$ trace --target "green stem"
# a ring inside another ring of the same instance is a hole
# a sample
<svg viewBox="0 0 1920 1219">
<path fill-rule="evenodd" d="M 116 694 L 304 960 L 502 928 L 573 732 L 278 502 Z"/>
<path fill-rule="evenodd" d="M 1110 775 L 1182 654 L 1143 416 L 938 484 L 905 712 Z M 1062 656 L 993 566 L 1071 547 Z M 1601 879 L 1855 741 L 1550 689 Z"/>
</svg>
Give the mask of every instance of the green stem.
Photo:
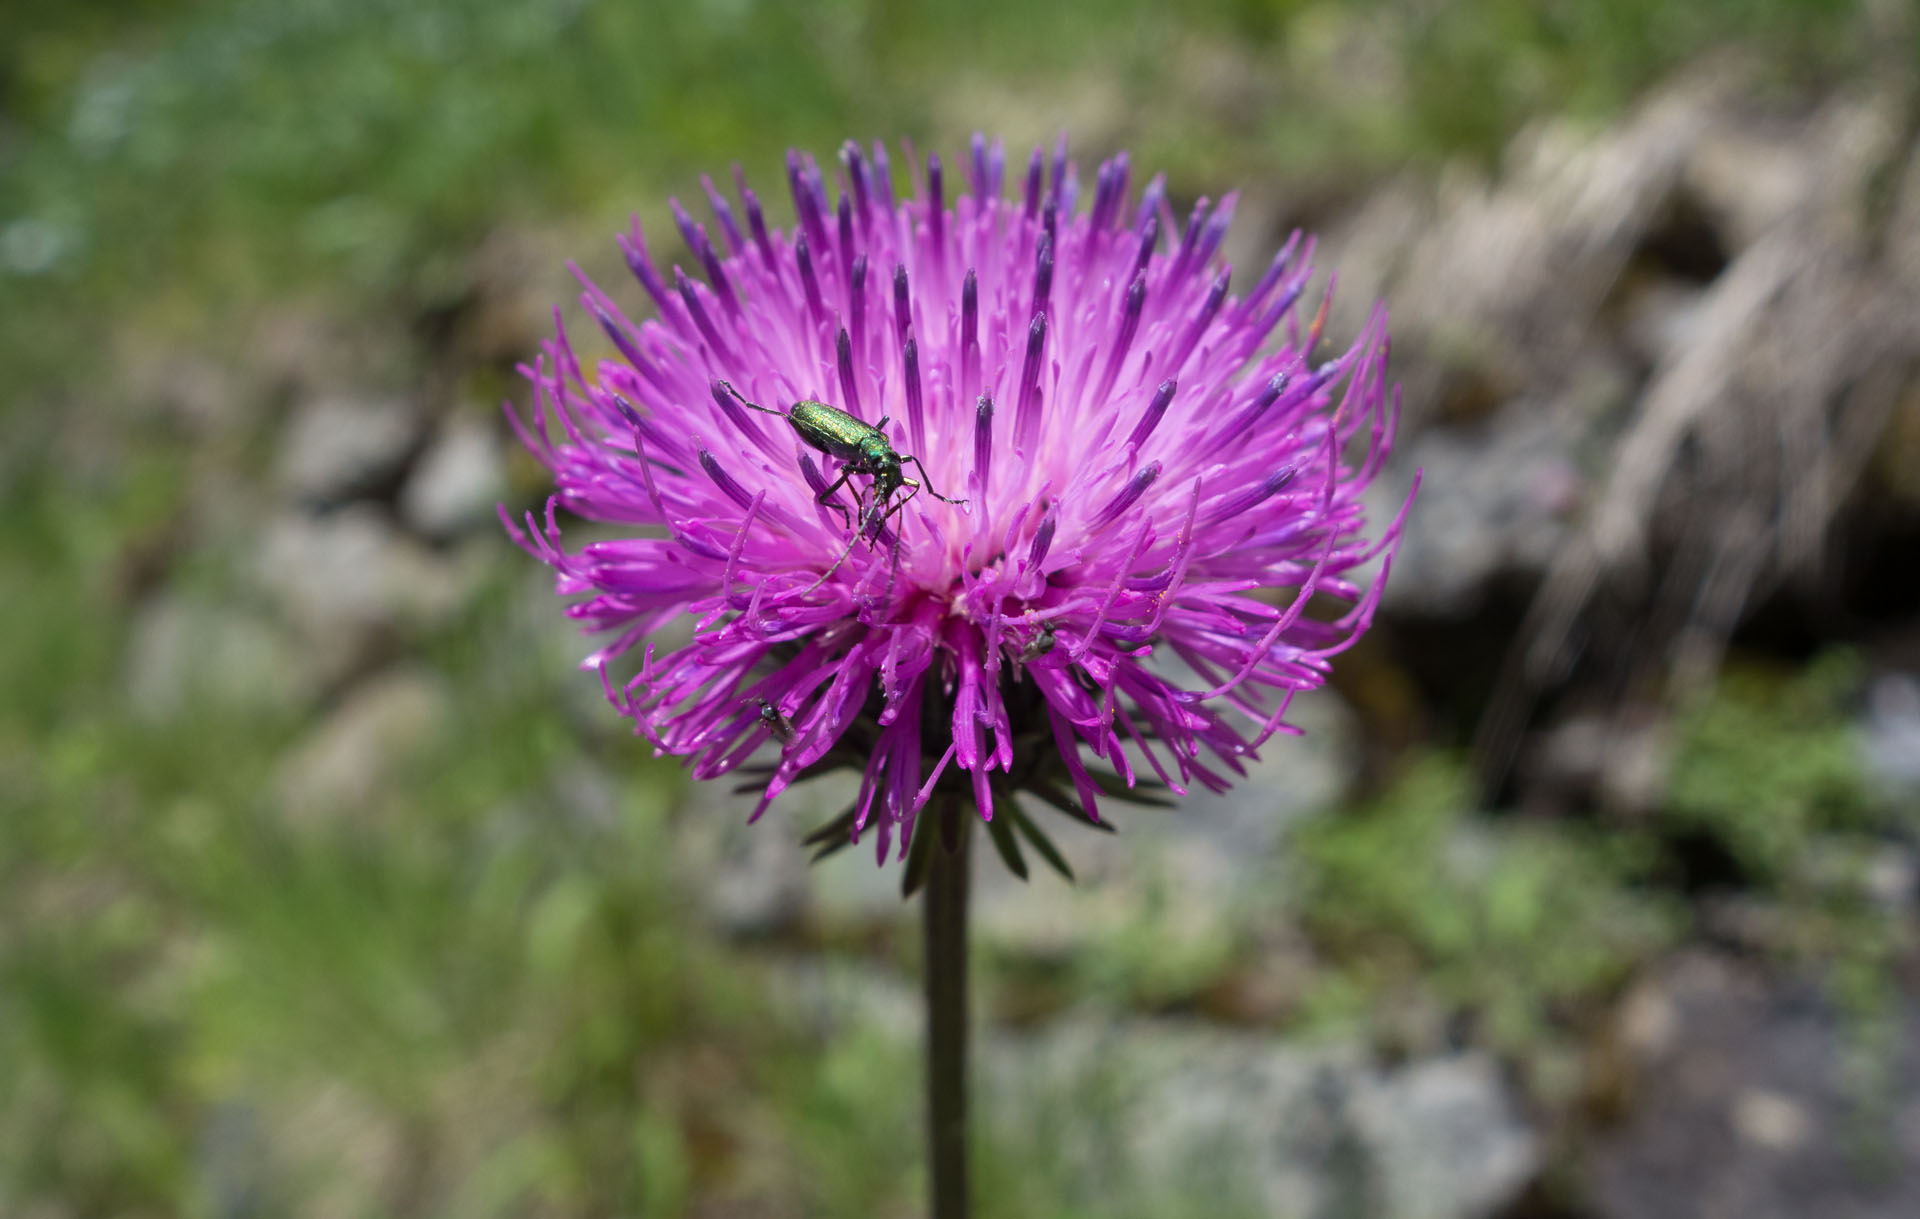
<svg viewBox="0 0 1920 1219">
<path fill-rule="evenodd" d="M 969 1212 L 967 1168 L 967 935 L 969 872 L 968 841 L 972 818 L 968 810 L 949 802 L 921 832 L 936 831 L 923 901 L 925 986 L 927 1029 L 928 1130 L 932 1219 L 965 1219 Z"/>
</svg>

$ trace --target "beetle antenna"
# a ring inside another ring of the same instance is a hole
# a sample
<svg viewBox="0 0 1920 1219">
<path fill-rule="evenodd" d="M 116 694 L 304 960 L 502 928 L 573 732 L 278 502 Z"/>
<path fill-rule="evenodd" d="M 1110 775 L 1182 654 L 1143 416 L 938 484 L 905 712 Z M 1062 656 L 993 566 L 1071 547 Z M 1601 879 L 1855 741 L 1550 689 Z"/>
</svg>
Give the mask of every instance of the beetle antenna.
<svg viewBox="0 0 1920 1219">
<path fill-rule="evenodd" d="M 728 393 L 743 405 L 754 410 L 776 415 L 783 418 L 787 417 L 787 412 L 765 407 L 745 399 L 728 381 L 720 380 L 716 382 L 728 392 Z"/>
</svg>

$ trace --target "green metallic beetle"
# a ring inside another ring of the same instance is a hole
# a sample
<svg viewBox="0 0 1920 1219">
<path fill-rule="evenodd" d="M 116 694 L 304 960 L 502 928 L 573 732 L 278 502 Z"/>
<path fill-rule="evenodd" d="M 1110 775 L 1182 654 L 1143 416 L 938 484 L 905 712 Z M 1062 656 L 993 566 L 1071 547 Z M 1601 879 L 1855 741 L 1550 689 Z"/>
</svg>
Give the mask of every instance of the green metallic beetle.
<svg viewBox="0 0 1920 1219">
<path fill-rule="evenodd" d="M 842 463 L 838 478 L 816 496 L 816 501 L 841 513 L 850 528 L 857 516 L 859 524 L 844 550 L 814 584 L 824 583 L 850 554 L 860 536 L 875 536 L 880 525 L 899 512 L 922 489 L 943 502 L 957 505 L 969 502 L 965 499 L 951 499 L 934 490 L 923 464 L 916 455 L 900 455 L 882 431 L 889 420 L 885 416 L 875 426 L 867 424 L 833 405 L 810 399 L 799 401 L 788 411 L 780 411 L 748 401 L 727 381 L 718 382 L 737 401 L 751 409 L 785 418 L 803 442 Z M 854 492 L 856 512 L 850 516 L 844 505 L 831 498 L 856 473 L 870 476 L 871 500 L 857 487 Z M 909 461 L 919 470 L 921 480 L 904 477 L 903 468 Z M 912 489 L 896 501 L 892 496 L 903 487 Z M 898 563 L 898 541 L 895 537 L 894 564 Z"/>
</svg>

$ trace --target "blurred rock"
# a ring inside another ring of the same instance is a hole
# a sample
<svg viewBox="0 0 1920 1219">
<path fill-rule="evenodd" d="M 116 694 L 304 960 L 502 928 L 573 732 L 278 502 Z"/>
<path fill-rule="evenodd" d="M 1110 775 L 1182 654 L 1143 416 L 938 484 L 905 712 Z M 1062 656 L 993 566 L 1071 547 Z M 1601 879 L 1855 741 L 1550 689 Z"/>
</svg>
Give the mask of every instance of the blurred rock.
<svg viewBox="0 0 1920 1219">
<path fill-rule="evenodd" d="M 1226 793 L 1214 794 L 1198 786 L 1169 810 L 1105 801 L 1102 816 L 1120 832 L 1108 835 L 1074 824 L 1035 801 L 1027 801 L 1030 814 L 1065 856 L 1077 879 L 1069 885 L 1030 849 L 1024 852 L 1031 879 L 1023 882 L 1007 869 L 982 834 L 976 871 L 975 923 L 979 936 L 1000 950 L 1045 959 L 1061 959 L 1100 939 L 1140 933 L 1139 922 L 1148 917 L 1157 947 L 1175 960 L 1219 957 L 1249 902 L 1271 902 L 1283 883 L 1278 853 L 1287 833 L 1312 814 L 1334 806 L 1351 787 L 1359 762 L 1354 717 L 1334 693 L 1323 689 L 1295 700 L 1287 718 L 1303 735 L 1276 735 Z M 1135 758 L 1136 771 L 1151 777 L 1151 769 Z"/>
<path fill-rule="evenodd" d="M 1889 673 L 1876 679 L 1870 689 L 1861 732 L 1865 766 L 1871 780 L 1890 794 L 1911 796 L 1920 792 L 1920 679 L 1908 673 Z"/>
<path fill-rule="evenodd" d="M 471 597 L 492 560 L 491 551 L 438 555 L 395 530 L 384 513 L 369 505 L 358 505 L 319 517 L 287 513 L 268 522 L 257 544 L 252 574 L 259 586 L 303 636 L 316 663 L 333 678 L 353 669 L 381 637 L 443 623 Z"/>
<path fill-rule="evenodd" d="M 306 505 L 325 506 L 380 493 L 391 487 L 415 452 L 424 428 L 418 412 L 399 400 L 332 396 L 309 401 L 296 410 L 283 436 L 277 468 L 278 484 L 287 495 Z"/>
<path fill-rule="evenodd" d="M 1643 107 L 1631 120 L 1597 136 L 1570 123 L 1538 124 L 1513 140 L 1502 159 L 1503 175 L 1490 183 L 1456 171 L 1431 190 L 1403 180 L 1328 234 L 1328 264 L 1340 267 L 1341 291 L 1334 334 L 1353 333 L 1376 298 L 1392 300 L 1397 374 L 1404 380 L 1406 409 L 1414 429 L 1436 418 L 1472 419 L 1523 393 L 1554 396 L 1581 362 L 1573 358 L 1594 332 L 1593 320 L 1648 227 L 1660 212 L 1728 81 L 1696 77 Z"/>
<path fill-rule="evenodd" d="M 1170 810 L 1109 802 L 1104 815 L 1123 831 L 1103 835 L 1029 801 L 1029 813 L 1069 860 L 1078 882 L 1068 885 L 1031 848 L 1024 852 L 1031 880 L 1023 882 L 1006 869 L 984 831 L 974 837 L 976 932 L 1001 950 L 1055 960 L 1100 937 L 1126 934 L 1151 908 L 1156 942 L 1172 956 L 1218 956 L 1234 925 L 1236 904 L 1271 894 L 1279 878 L 1277 848 L 1287 831 L 1309 813 L 1334 805 L 1350 784 L 1358 761 L 1351 715 L 1331 691 L 1299 699 L 1288 719 L 1306 730 L 1304 736 L 1275 736 L 1231 791 L 1217 796 L 1199 789 Z M 739 779 L 692 785 L 676 825 L 676 849 L 686 868 L 706 877 L 707 913 L 728 935 L 774 935 L 806 918 L 842 932 L 894 924 L 913 916 L 900 894 L 901 864 L 895 852 L 879 865 L 870 836 L 814 866 L 801 839 L 853 803 L 859 776 L 846 770 L 794 786 L 753 826 L 746 823 L 758 796 L 732 792 Z"/>
<path fill-rule="evenodd" d="M 1667 793 L 1674 734 L 1669 720 L 1652 707 L 1638 707 L 1619 715 L 1576 714 L 1540 733 L 1537 746 L 1522 771 L 1533 796 L 1554 802 L 1592 795 L 1612 812 L 1641 817 L 1657 808 Z"/>
<path fill-rule="evenodd" d="M 428 537 L 443 538 L 492 522 L 506 487 L 505 466 L 495 432 L 478 421 L 463 416 L 448 420 L 412 469 L 401 492 L 400 507 L 403 518 L 414 529 Z"/>
<path fill-rule="evenodd" d="M 1896 988 L 1887 1008 L 1869 1017 L 1884 1033 L 1865 1041 L 1858 1017 L 1847 1018 L 1813 987 L 1780 982 L 1730 958 L 1699 953 L 1680 958 L 1641 985 L 1632 1003 L 1641 1024 L 1661 1026 L 1659 1034 L 1635 1039 L 1641 1066 L 1637 1100 L 1624 1127 L 1599 1140 L 1588 1167 L 1595 1214 L 1610 1219 L 1690 1219 L 1703 1215 L 1766 1219 L 1812 1216 L 1889 1219 L 1920 1213 L 1920 1004 Z"/>
<path fill-rule="evenodd" d="M 572 730 L 592 739 L 636 742 L 631 723 L 610 704 L 597 673 L 579 669 L 580 661 L 600 644 L 598 637 L 583 632 L 578 621 L 565 615 L 567 599 L 556 596 L 552 571 L 516 549 L 502 549 L 483 533 L 468 544 L 495 552 L 515 576 L 508 611 L 507 634 L 520 642 L 520 649 L 488 656 L 488 666 L 521 673 L 531 669 L 556 683 L 560 709 Z M 663 654 L 681 645 L 667 642 L 685 631 L 684 621 L 666 626 L 651 639 Z"/>
<path fill-rule="evenodd" d="M 555 808 L 575 825 L 584 830 L 605 834 L 615 829 L 621 818 L 622 787 L 619 779 L 604 767 L 584 758 L 575 758 L 561 765 L 550 777 Z"/>
<path fill-rule="evenodd" d="M 1503 1083 L 1497 1063 L 1487 1054 L 1467 1053 L 1410 1064 L 1382 1075 L 1368 1075 L 1355 1090 L 1351 1116 L 1381 1175 L 1382 1215 L 1403 1216 L 1485 1215 L 1495 1212 L 1530 1182 L 1540 1163 L 1539 1139 L 1522 1121 Z"/>
<path fill-rule="evenodd" d="M 725 935 L 744 938 L 768 937 L 793 928 L 808 911 L 821 879 L 809 874 L 810 850 L 800 841 L 810 831 L 839 813 L 850 799 L 856 776 L 837 773 L 793 787 L 758 822 L 748 823 L 758 795 L 734 792 L 732 788 L 749 781 L 749 776 L 728 776 L 711 782 L 691 784 L 675 820 L 674 854 L 686 873 L 703 877 L 700 889 L 708 919 Z M 870 852 L 851 847 L 841 855 L 859 856 L 857 863 L 870 871 L 875 866 Z M 891 914 L 902 906 L 896 887 L 887 909 Z M 865 915 L 842 906 L 837 912 L 843 920 Z"/>
<path fill-rule="evenodd" d="M 700 887 L 710 919 L 726 934 L 737 937 L 768 936 L 793 926 L 807 907 L 809 850 L 801 846 L 798 833 L 782 832 L 791 826 L 785 819 L 748 824 L 735 809 L 703 814 L 703 839 L 718 846 L 718 854 L 698 873 L 705 877 Z"/>
<path fill-rule="evenodd" d="M 1728 250 L 1746 249 L 1779 225 L 1809 220 L 1833 239 L 1858 240 L 1870 211 L 1862 201 L 1896 183 L 1882 179 L 1903 160 L 1903 99 L 1887 83 L 1862 80 L 1813 107 L 1756 106 L 1751 88 L 1725 92 L 1709 106 L 1710 123 L 1684 161 L 1680 188 L 1700 205 L 1712 227 L 1723 235 Z M 1738 68 L 1720 74 L 1736 85 L 1742 74 Z"/>
<path fill-rule="evenodd" d="M 1650 274 L 1638 277 L 1623 287 L 1620 297 L 1621 327 L 1622 337 L 1644 367 L 1649 369 L 1676 358 L 1690 345 L 1696 333 L 1706 289 L 1676 275 Z"/>
<path fill-rule="evenodd" d="M 1896 842 L 1879 842 L 1858 834 L 1810 835 L 1792 862 L 1793 883 L 1806 893 L 1816 893 L 1851 903 L 1870 902 L 1883 912 L 1897 917 L 1904 914 L 1920 894 L 1920 867 L 1911 848 Z M 1784 951 L 1793 929 L 1791 922 L 1781 930 L 1779 947 Z"/>
<path fill-rule="evenodd" d="M 1408 517 L 1405 536 L 1382 601 L 1388 612 L 1462 618 L 1478 610 L 1493 578 L 1510 573 L 1537 574 L 1544 570 L 1567 535 L 1570 518 L 1583 501 L 1588 483 L 1577 459 L 1583 438 L 1577 422 L 1568 415 L 1522 399 L 1481 424 L 1424 431 L 1395 459 L 1396 468 L 1424 470 L 1417 508 Z M 1371 519 L 1388 520 L 1398 508 L 1404 487 L 1382 484 L 1368 502 Z"/>
<path fill-rule="evenodd" d="M 260 1115 L 251 1104 L 230 1101 L 212 1105 L 201 1125 L 195 1159 L 195 1176 L 209 1215 L 235 1219 L 261 1213 L 270 1206 L 267 1196 L 268 1169 L 266 1133 Z"/>
<path fill-rule="evenodd" d="M 222 362 L 190 352 L 131 344 L 121 357 L 135 409 L 155 415 L 193 437 L 208 437 L 227 430 L 244 419 L 243 389 L 234 370 Z"/>
<path fill-rule="evenodd" d="M 330 815 L 367 810 L 414 760 L 444 739 L 452 712 L 452 693 L 441 676 L 424 668 L 409 667 L 381 674 L 357 686 L 337 709 L 281 761 L 276 783 L 283 810 L 292 821 L 314 821 Z"/>
<path fill-rule="evenodd" d="M 1740 551 L 1725 470 L 1749 472 L 1731 486 L 1765 488 L 1785 503 L 1757 507 L 1761 520 L 1778 520 L 1780 567 L 1811 572 L 1826 523 L 1886 410 L 1887 382 L 1920 346 L 1905 266 L 1920 266 L 1920 164 L 1902 143 L 1899 97 L 1866 81 L 1817 105 L 1765 105 L 1756 100 L 1755 65 L 1730 57 L 1694 66 L 1608 129 L 1541 122 L 1510 141 L 1492 177 L 1457 168 L 1431 185 L 1409 175 L 1385 185 L 1327 234 L 1328 262 L 1341 268 L 1332 334 L 1352 334 L 1376 299 L 1392 300 L 1397 375 L 1405 381 L 1406 438 L 1387 481 L 1403 488 L 1416 466 L 1427 474 L 1385 601 L 1388 614 L 1462 615 L 1479 608 L 1500 574 L 1539 578 L 1545 561 L 1586 562 L 1578 522 L 1593 521 L 1604 567 L 1628 561 L 1622 503 L 1645 517 L 1670 499 L 1715 505 L 1658 526 L 1659 542 L 1685 556 L 1711 553 L 1726 573 L 1719 605 L 1702 599 L 1697 621 L 1686 621 L 1676 651 L 1682 681 L 1713 669 L 1728 617 L 1765 594 L 1744 587 L 1778 578 Z M 1718 549 L 1671 538 L 1691 523 L 1727 538 Z M 1774 473 L 1760 440 L 1777 432 L 1791 476 Z M 1700 454 L 1705 473 L 1674 472 L 1682 441 Z M 1600 582 L 1587 573 L 1567 574 L 1553 598 L 1570 602 L 1576 574 L 1590 590 Z M 1388 485 L 1370 506 L 1380 516 L 1399 503 Z M 1541 633 L 1559 632 L 1561 618 L 1535 607 Z M 1592 511 L 1610 481 L 1623 490 L 1605 512 Z M 1886 217 L 1884 261 L 1876 250 L 1875 217 Z M 1692 599 L 1685 571 L 1673 587 Z"/>
<path fill-rule="evenodd" d="M 1913 850 L 1898 844 L 1883 844 L 1875 850 L 1864 868 L 1860 886 L 1866 896 L 1888 911 L 1897 914 L 1910 912 L 1920 896 L 1920 863 Z"/>
<path fill-rule="evenodd" d="M 1806 190 L 1806 152 L 1791 124 L 1777 121 L 1763 125 L 1721 124 L 1709 139 L 1705 139 L 1684 167 L 1684 184 L 1707 212 L 1711 222 L 1727 233 L 1734 247 L 1745 248 L 1792 213 L 1804 198 Z"/>
<path fill-rule="evenodd" d="M 1285 721 L 1298 732 L 1277 734 L 1260 748 L 1260 758 L 1246 761 L 1247 774 L 1233 777 L 1233 787 L 1218 795 L 1198 786 L 1165 816 L 1171 830 L 1210 843 L 1230 863 L 1274 852 L 1288 832 L 1308 816 L 1334 807 L 1351 791 L 1360 767 L 1358 725 L 1351 711 L 1333 690 L 1323 688 L 1298 697 L 1290 704 Z M 1239 873 L 1236 880 L 1254 879 Z"/>
<path fill-rule="evenodd" d="M 181 714 L 203 699 L 222 707 L 267 714 L 288 713 L 318 693 L 321 674 L 283 628 L 258 614 L 170 592 L 146 602 L 133 621 L 128 645 L 127 691 L 132 709 L 143 718 L 157 722 Z"/>
<path fill-rule="evenodd" d="M 1808 1140 L 1810 1120 L 1805 1108 L 1790 1097 L 1765 1089 L 1749 1088 L 1741 1091 L 1735 1096 L 1732 1107 L 1733 1126 L 1742 1138 L 1770 1151 L 1789 1152 L 1798 1148 Z"/>
<path fill-rule="evenodd" d="M 1043 1141 L 1068 1170 L 1071 1193 L 1091 1212 L 1139 1201 L 1180 1202 L 1184 1213 L 1244 1212 L 1308 1217 L 1358 1215 L 1434 1219 L 1489 1215 L 1514 1198 L 1539 1170 L 1539 1138 L 1524 1124 L 1492 1058 L 1476 1054 L 1443 1057 L 1382 1071 L 1351 1045 L 1305 1046 L 1174 1023 L 1072 1018 L 1034 1037 L 997 1036 L 983 1048 L 985 1107 L 1009 1138 Z"/>
<path fill-rule="evenodd" d="M 861 1030 L 872 1030 L 895 1041 L 911 1041 L 922 1035 L 924 1002 L 917 986 L 907 980 L 868 965 L 839 958 L 815 956 L 784 956 L 773 961 L 766 972 L 767 998 L 776 1020 L 820 1042 L 832 1041 Z"/>
</svg>

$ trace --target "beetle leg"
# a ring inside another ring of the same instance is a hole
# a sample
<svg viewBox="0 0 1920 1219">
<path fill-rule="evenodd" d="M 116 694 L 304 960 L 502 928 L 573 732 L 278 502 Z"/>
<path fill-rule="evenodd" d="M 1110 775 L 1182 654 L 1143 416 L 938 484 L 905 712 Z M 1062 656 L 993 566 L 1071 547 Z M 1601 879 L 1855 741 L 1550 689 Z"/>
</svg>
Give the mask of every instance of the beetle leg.
<svg viewBox="0 0 1920 1219">
<path fill-rule="evenodd" d="M 922 490 L 923 486 L 921 482 L 910 479 L 902 479 L 900 485 L 912 488 L 906 495 L 893 502 L 887 512 L 880 518 L 883 522 L 887 519 L 897 514 Z"/>
<path fill-rule="evenodd" d="M 969 501 L 965 499 L 952 499 L 941 494 L 931 488 L 930 483 L 930 477 L 920 459 L 916 456 L 911 455 L 907 458 L 917 467 L 926 483 L 926 490 L 937 499 L 950 504 L 964 504 Z"/>
<path fill-rule="evenodd" d="M 875 500 L 864 515 L 860 535 L 867 537 L 871 544 L 877 545 L 884 532 L 886 522 L 896 516 L 919 489 L 920 484 L 914 480 L 903 479 L 901 485 L 914 488 L 901 499 Z M 902 541 L 897 527 L 893 533 L 890 555 L 889 574 L 885 591 L 879 603 L 883 607 L 891 604 L 892 593 L 896 582 Z M 884 511 L 880 510 L 883 502 L 887 505 Z"/>
<path fill-rule="evenodd" d="M 840 512 L 843 518 L 843 527 L 852 528 L 852 518 L 848 515 L 846 507 L 832 497 L 839 487 L 847 483 L 849 475 L 854 472 L 843 465 L 837 479 L 816 497 L 816 502 Z M 856 507 L 859 503 L 858 493 L 856 490 Z"/>
<path fill-rule="evenodd" d="M 897 512 L 905 500 L 897 501 L 887 511 L 876 514 L 882 501 L 867 503 L 863 491 L 856 489 L 855 500 L 857 511 L 855 515 L 860 524 L 834 561 L 812 584 L 802 591 L 802 595 L 809 593 L 826 582 L 850 555 L 852 550 L 873 526 L 881 524 Z M 898 536 L 894 542 L 896 547 L 895 557 L 897 562 Z"/>
<path fill-rule="evenodd" d="M 871 540 L 876 540 L 880 528 L 891 514 L 891 510 L 883 511 L 883 506 L 891 502 L 891 492 L 886 499 L 876 497 L 865 505 L 860 532 Z M 870 483 L 868 491 L 873 489 Z"/>
</svg>

